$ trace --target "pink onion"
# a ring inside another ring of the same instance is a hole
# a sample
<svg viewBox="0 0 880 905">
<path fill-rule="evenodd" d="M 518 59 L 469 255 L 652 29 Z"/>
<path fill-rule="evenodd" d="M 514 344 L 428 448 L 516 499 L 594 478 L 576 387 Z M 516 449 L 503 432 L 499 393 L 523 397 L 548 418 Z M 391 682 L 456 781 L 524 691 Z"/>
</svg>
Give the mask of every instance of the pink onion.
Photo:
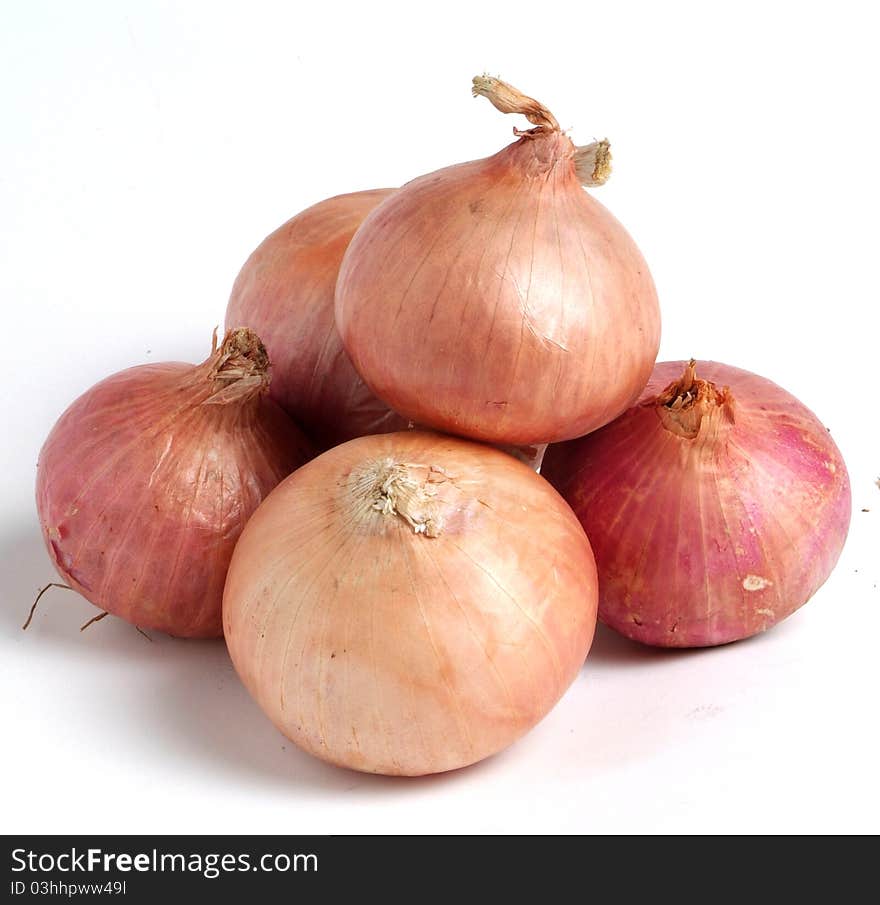
<svg viewBox="0 0 880 905">
<path fill-rule="evenodd" d="M 244 323 L 255 330 L 265 342 L 273 367 L 270 394 L 322 449 L 358 436 L 406 428 L 406 421 L 394 413 L 370 392 L 349 360 L 335 326 L 333 300 L 339 266 L 349 242 L 366 215 L 394 190 L 383 189 L 336 196 L 314 205 L 280 226 L 251 254 L 235 281 L 226 314 L 227 329 Z"/>
<path fill-rule="evenodd" d="M 743 370 L 713 362 L 674 362 L 659 363 L 638 404 L 608 426 L 584 438 L 548 448 L 542 471 L 572 506 L 591 540 L 599 571 L 601 620 L 632 639 L 665 647 L 693 647 L 727 643 L 768 629 L 803 605 L 825 581 L 838 559 L 848 531 L 851 502 L 847 469 L 827 430 L 805 406 L 773 382 Z"/>
<path fill-rule="evenodd" d="M 495 78 L 475 78 L 474 93 L 487 97 L 500 111 L 523 113 L 535 127 L 519 134 L 519 140 L 490 158 L 450 167 L 414 180 L 390 196 L 365 219 L 344 256 L 336 291 L 336 321 L 349 355 L 371 389 L 390 406 L 417 423 L 496 443 L 533 444 L 579 436 L 613 419 L 636 399 L 649 377 L 658 349 L 660 322 L 655 288 L 643 257 L 621 224 L 581 187 L 602 184 L 611 170 L 607 141 L 576 148 L 546 108 Z"/>
<path fill-rule="evenodd" d="M 76 400 L 55 424 L 39 456 L 36 496 L 43 535 L 52 560 L 63 579 L 95 605 L 135 624 L 183 637 L 216 637 L 222 634 L 221 615 L 222 590 L 232 550 L 246 520 L 271 488 L 309 457 L 309 443 L 281 409 L 264 396 L 268 381 L 268 362 L 264 347 L 249 329 L 232 330 L 201 366 L 177 363 L 150 364 L 128 369 L 103 380 Z"/>
<path fill-rule="evenodd" d="M 278 485 L 248 523 L 232 558 L 224 598 L 224 630 L 232 660 L 246 687 L 277 727 L 304 750 L 333 763 L 368 772 L 413 775 L 444 771 L 471 764 L 511 744 L 548 712 L 577 674 L 592 640 L 596 611 L 596 576 L 591 549 L 576 518 L 549 484 L 522 463 L 497 450 L 453 438 L 415 431 L 360 438 L 323 454 Z"/>
</svg>

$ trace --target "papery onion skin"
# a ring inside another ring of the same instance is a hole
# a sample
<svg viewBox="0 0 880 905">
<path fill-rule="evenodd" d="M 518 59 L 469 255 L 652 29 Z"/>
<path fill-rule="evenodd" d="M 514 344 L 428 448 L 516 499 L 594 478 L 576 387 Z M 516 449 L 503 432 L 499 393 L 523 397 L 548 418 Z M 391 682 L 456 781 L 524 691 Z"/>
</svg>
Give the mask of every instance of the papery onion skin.
<svg viewBox="0 0 880 905">
<path fill-rule="evenodd" d="M 353 234 L 370 211 L 393 192 L 391 188 L 344 194 L 322 201 L 292 218 L 267 237 L 250 256 L 235 281 L 225 316 L 227 328 L 246 325 L 254 329 L 265 343 L 273 367 L 270 394 L 292 417 L 322 450 L 361 435 L 405 429 L 407 421 L 394 413 L 367 388 L 346 354 L 334 322 L 334 291 L 340 263 Z"/>
<path fill-rule="evenodd" d="M 388 198 L 367 217 L 344 255 L 336 291 L 336 320 L 346 348 L 360 374 L 379 397 L 418 424 L 495 443 L 524 444 L 548 442 L 579 436 L 613 419 L 636 399 L 650 375 L 659 345 L 660 321 L 656 291 L 645 260 L 623 226 L 583 188 L 582 158 L 585 151 L 607 150 L 607 142 L 579 149 L 545 117 L 540 125 L 494 156 L 440 170 L 412 181 Z M 519 113 L 533 108 L 519 102 Z"/>
<path fill-rule="evenodd" d="M 596 576 L 590 546 L 570 509 L 541 477 L 505 453 L 459 439 L 415 431 L 357 439 L 323 454 L 280 484 L 250 520 L 234 553 L 224 597 L 224 630 L 232 660 L 247 689 L 278 728 L 304 750 L 327 761 L 361 771 L 394 775 L 419 775 L 450 770 L 476 762 L 509 745 L 545 715 L 577 675 L 592 640 L 596 615 Z"/>
<path fill-rule="evenodd" d="M 735 367 L 703 360 L 695 364 L 696 378 L 711 385 L 701 422 L 697 417 L 699 406 L 675 412 L 670 394 L 657 398 L 672 385 L 676 394 L 690 371 L 687 361 L 659 363 L 638 404 L 607 426 L 585 438 L 549 447 L 541 470 L 573 507 L 590 538 L 600 575 L 600 620 L 632 639 L 662 647 L 694 647 L 724 644 L 768 629 L 802 606 L 828 578 L 843 548 L 850 520 L 851 496 L 846 466 L 828 431 L 801 402 L 771 381 Z"/>
<path fill-rule="evenodd" d="M 236 330 L 201 366 L 174 362 L 133 367 L 106 378 L 75 400 L 54 426 L 39 455 L 36 500 L 45 543 L 59 575 L 93 604 L 142 628 L 156 629 L 180 637 L 220 637 L 222 592 L 231 552 L 247 518 L 275 484 L 310 457 L 311 445 L 287 415 L 265 395 L 266 374 L 265 351 L 250 330 Z"/>
</svg>

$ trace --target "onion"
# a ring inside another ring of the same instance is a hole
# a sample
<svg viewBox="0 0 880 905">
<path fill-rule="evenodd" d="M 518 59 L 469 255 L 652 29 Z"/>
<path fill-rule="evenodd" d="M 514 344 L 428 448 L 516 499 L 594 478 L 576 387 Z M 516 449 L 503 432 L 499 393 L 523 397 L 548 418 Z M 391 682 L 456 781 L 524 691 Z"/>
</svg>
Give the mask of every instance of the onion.
<svg viewBox="0 0 880 905">
<path fill-rule="evenodd" d="M 500 111 L 523 113 L 534 126 L 497 155 L 422 176 L 391 195 L 367 217 L 345 253 L 336 290 L 336 319 L 346 350 L 371 389 L 390 406 L 417 423 L 496 443 L 529 444 L 577 437 L 610 421 L 635 400 L 650 375 L 659 344 L 659 311 L 654 285 L 643 257 L 622 225 L 581 187 L 602 184 L 611 170 L 607 141 L 576 148 L 546 108 L 495 78 L 474 78 L 474 93 L 487 97 Z"/>
<path fill-rule="evenodd" d="M 94 604 L 141 627 L 158 629 L 180 637 L 216 637 L 222 634 L 221 611 L 223 585 L 232 550 L 247 518 L 276 483 L 309 457 L 309 445 L 294 423 L 264 394 L 268 381 L 268 362 L 264 347 L 250 329 L 231 330 L 203 364 L 161 363 L 130 368 L 105 379 L 76 400 L 57 421 L 39 456 L 36 498 L 45 542 L 58 572 L 74 588 Z"/>
<path fill-rule="evenodd" d="M 251 254 L 235 281 L 226 314 L 227 329 L 245 323 L 255 330 L 265 342 L 273 367 L 270 394 L 322 449 L 358 436 L 406 428 L 406 423 L 370 392 L 352 365 L 342 345 L 334 321 L 333 299 L 339 264 L 351 238 L 365 216 L 394 190 L 383 189 L 336 196 L 311 207 L 279 227 Z"/>
<path fill-rule="evenodd" d="M 634 640 L 666 647 L 693 647 L 727 643 L 768 629 L 803 605 L 825 581 L 838 559 L 848 531 L 851 507 L 847 469 L 827 430 L 797 399 L 767 379 L 721 363 L 692 361 L 659 363 L 639 403 L 607 427 L 581 439 L 549 448 L 542 471 L 573 507 L 591 540 L 600 573 L 600 619 Z"/>
<path fill-rule="evenodd" d="M 276 726 L 304 750 L 333 763 L 368 772 L 413 775 L 445 771 L 473 763 L 509 745 L 545 715 L 576 676 L 591 643 L 596 618 L 596 573 L 590 547 L 576 518 L 552 488 L 524 464 L 498 450 L 454 438 L 416 431 L 357 439 L 323 454 L 280 484 L 250 520 L 233 555 L 224 596 L 224 629 L 232 660 L 245 685 Z"/>
</svg>

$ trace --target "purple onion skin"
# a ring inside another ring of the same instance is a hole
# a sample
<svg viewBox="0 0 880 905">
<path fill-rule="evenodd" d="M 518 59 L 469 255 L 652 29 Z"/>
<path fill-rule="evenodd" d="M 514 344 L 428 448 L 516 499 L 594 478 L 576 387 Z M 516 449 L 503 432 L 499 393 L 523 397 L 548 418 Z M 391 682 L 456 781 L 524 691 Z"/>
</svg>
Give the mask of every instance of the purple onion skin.
<svg viewBox="0 0 880 905">
<path fill-rule="evenodd" d="M 728 643 L 767 630 L 802 606 L 827 579 L 842 552 L 851 516 L 850 484 L 845 464 L 827 429 L 802 403 L 770 380 L 715 361 L 696 364 L 696 377 L 728 392 L 721 403 L 707 402 L 695 438 L 682 437 L 674 415 L 656 397 L 681 377 L 687 361 L 659 363 L 638 403 L 606 427 L 579 439 L 550 446 L 541 472 L 574 508 L 590 540 L 599 569 L 599 619 L 631 639 L 661 647 L 699 647 Z"/>
<path fill-rule="evenodd" d="M 214 386 L 207 370 L 211 359 L 199 366 L 176 363 L 154 364 L 131 368 L 107 378 L 78 398 L 63 414 L 48 437 L 39 457 L 36 498 L 44 539 L 52 560 L 63 579 L 95 605 L 136 625 L 183 637 L 221 637 L 221 609 L 224 581 L 234 545 L 247 519 L 274 486 L 311 456 L 310 444 L 286 414 L 263 393 L 246 391 L 225 404 L 205 403 Z"/>
</svg>

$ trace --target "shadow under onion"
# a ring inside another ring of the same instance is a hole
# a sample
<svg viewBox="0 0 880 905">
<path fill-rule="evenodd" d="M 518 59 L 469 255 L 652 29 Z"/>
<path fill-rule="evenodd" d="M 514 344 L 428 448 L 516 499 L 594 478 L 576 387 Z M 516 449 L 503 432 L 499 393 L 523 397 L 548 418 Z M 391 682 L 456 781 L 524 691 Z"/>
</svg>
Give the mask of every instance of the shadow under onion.
<svg viewBox="0 0 880 905">
<path fill-rule="evenodd" d="M 504 757 L 503 752 L 483 765 L 435 776 L 400 778 L 360 773 L 326 764 L 299 749 L 272 726 L 238 680 L 222 640 L 180 640 L 157 631 L 149 632 L 150 643 L 131 625 L 114 616 L 81 631 L 84 622 L 102 613 L 74 591 L 51 587 L 40 600 L 27 631 L 21 629 L 39 589 L 56 577 L 35 519 L 22 518 L 14 530 L 0 535 L 0 571 L 4 575 L 3 602 L 0 611 L 0 636 L 14 643 L 54 647 L 60 657 L 74 661 L 77 669 L 104 672 L 129 667 L 133 676 L 105 695 L 91 698 L 81 712 L 90 724 L 88 731 L 98 738 L 112 732 L 120 755 L 130 745 L 130 755 L 140 760 L 151 750 L 157 760 L 185 759 L 192 769 L 262 781 L 277 791 L 312 792 L 317 796 L 380 788 L 406 793 L 436 782 L 453 782 L 482 770 Z"/>
</svg>

